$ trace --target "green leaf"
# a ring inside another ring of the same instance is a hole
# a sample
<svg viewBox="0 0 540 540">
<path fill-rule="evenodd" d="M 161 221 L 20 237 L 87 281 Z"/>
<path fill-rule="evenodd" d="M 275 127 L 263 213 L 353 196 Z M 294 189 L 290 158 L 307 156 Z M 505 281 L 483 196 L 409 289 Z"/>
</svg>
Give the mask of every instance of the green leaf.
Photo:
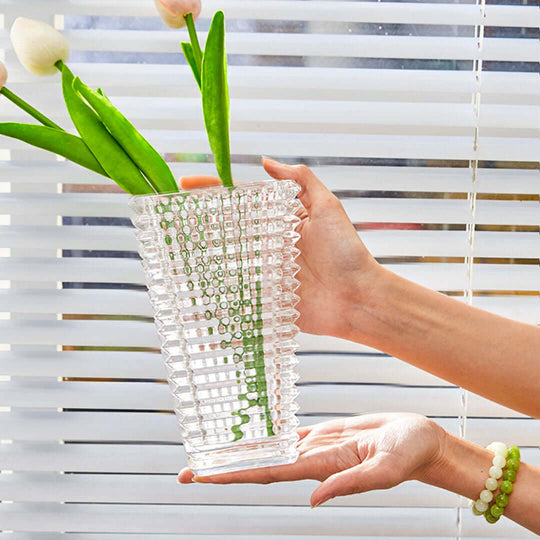
<svg viewBox="0 0 540 540">
<path fill-rule="evenodd" d="M 148 183 L 138 168 L 106 128 L 96 114 L 72 88 L 74 77 L 70 70 L 62 64 L 62 85 L 65 102 L 69 113 L 74 124 L 85 143 L 107 173 L 126 192 L 137 195 L 155 193 Z"/>
<path fill-rule="evenodd" d="M 98 88 L 97 91 L 97 93 L 110 102 L 110 99 L 108 97 L 101 88 Z"/>
<path fill-rule="evenodd" d="M 62 156 L 71 161 L 98 173 L 104 176 L 108 176 L 104 170 L 81 138 L 61 130 L 45 126 L 41 126 L 32 124 L 8 123 L 0 123 L 0 134 L 23 141 L 31 145 L 54 153 Z"/>
<path fill-rule="evenodd" d="M 224 15 L 222 11 L 218 11 L 214 17 L 208 35 L 203 58 L 201 79 L 202 85 L 202 94 L 203 110 L 206 128 L 211 148 L 214 154 L 218 173 L 224 186 L 233 187 L 230 152 L 229 115 L 229 101 L 227 77 L 227 60 L 225 48 L 225 26 Z"/>
<path fill-rule="evenodd" d="M 187 61 L 190 66 L 194 76 L 199 88 L 201 88 L 201 76 L 197 62 L 194 55 L 193 48 L 191 44 L 187 42 L 182 42 L 181 44 L 182 50 Z"/>
<path fill-rule="evenodd" d="M 171 193 L 178 192 L 178 187 L 171 171 L 167 164 L 161 156 L 152 146 L 136 129 L 123 114 L 114 107 L 106 97 L 93 90 L 76 77 L 73 82 L 73 87 L 88 103 L 92 107 L 112 136 L 136 165 L 144 174 L 157 193 Z"/>
</svg>

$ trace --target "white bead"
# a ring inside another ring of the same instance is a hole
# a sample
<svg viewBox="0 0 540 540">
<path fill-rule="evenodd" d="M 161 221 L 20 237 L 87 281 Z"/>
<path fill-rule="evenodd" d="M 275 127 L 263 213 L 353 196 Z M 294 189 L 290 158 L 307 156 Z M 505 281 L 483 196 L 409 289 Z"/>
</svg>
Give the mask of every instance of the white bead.
<svg viewBox="0 0 540 540">
<path fill-rule="evenodd" d="M 484 512 L 488 509 L 488 504 L 485 502 L 479 499 L 475 502 L 475 506 L 476 510 L 483 513 Z"/>
<path fill-rule="evenodd" d="M 501 477 L 503 473 L 502 469 L 500 467 L 492 466 L 489 470 L 489 474 L 491 478 L 497 479 L 501 478 Z"/>
<path fill-rule="evenodd" d="M 507 448 L 505 444 L 501 442 L 493 442 L 487 447 L 488 449 L 489 450 L 497 455 L 502 455 L 500 456 L 506 457 L 507 455 Z"/>
<path fill-rule="evenodd" d="M 471 507 L 472 513 L 476 516 L 480 516 L 484 513 L 477 510 L 475 505 L 473 503 L 472 509 Z"/>
<path fill-rule="evenodd" d="M 487 503 L 491 502 L 493 498 L 493 494 L 492 491 L 485 489 L 487 490 L 483 490 L 480 494 L 479 497 L 483 502 Z"/>
<path fill-rule="evenodd" d="M 505 467 L 506 463 L 506 459 L 501 455 L 495 455 L 492 461 L 493 465 L 502 469 L 503 468 Z"/>
<path fill-rule="evenodd" d="M 494 491 L 497 489 L 498 483 L 496 479 L 491 477 L 490 477 L 486 480 L 485 485 L 486 489 L 491 490 L 489 491 Z"/>
</svg>

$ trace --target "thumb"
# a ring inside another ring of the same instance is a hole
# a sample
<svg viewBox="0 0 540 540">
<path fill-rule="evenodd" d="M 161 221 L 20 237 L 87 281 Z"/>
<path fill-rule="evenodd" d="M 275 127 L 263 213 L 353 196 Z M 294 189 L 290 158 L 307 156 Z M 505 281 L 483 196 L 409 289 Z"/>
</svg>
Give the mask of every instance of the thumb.
<svg viewBox="0 0 540 540">
<path fill-rule="evenodd" d="M 382 489 L 388 489 L 400 483 L 402 479 L 400 479 L 397 471 L 381 463 L 378 459 L 374 458 L 366 461 L 352 468 L 337 473 L 327 478 L 313 493 L 311 497 L 311 504 L 312 508 L 320 505 L 335 497 L 362 493 L 373 490 Z"/>
<path fill-rule="evenodd" d="M 299 185 L 301 191 L 298 197 L 308 212 L 312 205 L 333 196 L 331 192 L 326 187 L 315 175 L 306 165 L 291 166 L 264 157 L 262 164 L 267 173 L 274 178 L 280 180 L 293 180 Z"/>
</svg>

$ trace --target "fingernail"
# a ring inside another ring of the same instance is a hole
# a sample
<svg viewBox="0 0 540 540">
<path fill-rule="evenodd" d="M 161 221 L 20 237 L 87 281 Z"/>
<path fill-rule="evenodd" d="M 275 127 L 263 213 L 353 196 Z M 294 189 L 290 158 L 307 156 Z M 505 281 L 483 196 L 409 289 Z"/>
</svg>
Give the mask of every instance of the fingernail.
<svg viewBox="0 0 540 540">
<path fill-rule="evenodd" d="M 267 156 L 263 156 L 263 160 L 267 160 L 279 166 L 283 166 L 284 164 L 279 161 L 278 161 L 275 159 Z"/>
<path fill-rule="evenodd" d="M 331 499 L 323 499 L 316 504 L 311 506 L 312 509 L 314 509 L 320 506 L 325 503 Z"/>
</svg>

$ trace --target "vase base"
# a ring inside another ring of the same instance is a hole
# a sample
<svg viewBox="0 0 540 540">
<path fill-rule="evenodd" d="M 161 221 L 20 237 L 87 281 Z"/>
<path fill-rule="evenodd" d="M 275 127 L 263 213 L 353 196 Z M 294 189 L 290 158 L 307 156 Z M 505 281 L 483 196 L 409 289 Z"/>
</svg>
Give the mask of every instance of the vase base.
<svg viewBox="0 0 540 540">
<path fill-rule="evenodd" d="M 296 445 L 298 438 L 296 433 L 285 437 L 271 437 L 266 440 L 241 444 L 237 443 L 228 447 L 203 452 L 195 451 L 188 453 L 188 466 L 196 476 L 206 476 L 230 472 L 295 463 L 299 454 Z"/>
</svg>

